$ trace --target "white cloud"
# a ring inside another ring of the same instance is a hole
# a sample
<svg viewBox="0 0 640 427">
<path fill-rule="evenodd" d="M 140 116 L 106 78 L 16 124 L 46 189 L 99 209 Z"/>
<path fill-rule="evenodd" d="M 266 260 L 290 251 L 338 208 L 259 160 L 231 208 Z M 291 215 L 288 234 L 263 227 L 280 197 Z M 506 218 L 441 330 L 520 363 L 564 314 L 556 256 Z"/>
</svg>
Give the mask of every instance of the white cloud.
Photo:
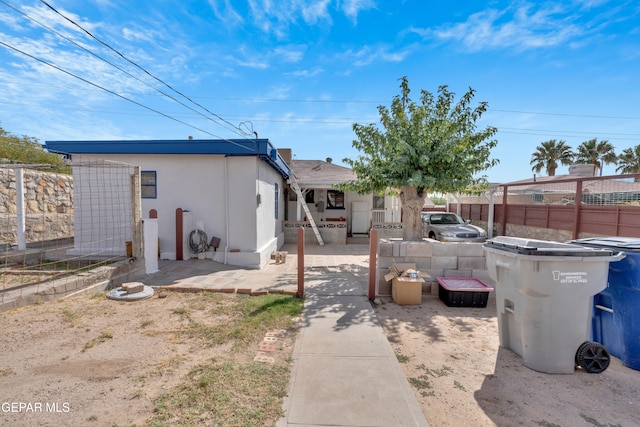
<svg viewBox="0 0 640 427">
<path fill-rule="evenodd" d="M 331 22 L 331 18 L 328 9 L 328 7 L 332 0 L 321 0 L 319 1 L 313 1 L 306 5 L 302 3 L 300 4 L 301 8 L 301 13 L 304 20 L 307 24 L 311 25 L 315 25 L 320 21 L 324 21 Z"/>
<path fill-rule="evenodd" d="M 23 30 L 22 26 L 18 17 L 14 15 L 12 15 L 8 13 L 0 12 L 0 22 L 5 26 L 6 26 L 15 31 L 19 31 Z"/>
<path fill-rule="evenodd" d="M 91 22 L 84 19 L 78 15 L 60 8 L 56 8 L 59 14 L 45 6 L 38 6 L 36 7 L 24 7 L 23 12 L 30 17 L 39 22 L 71 38 L 76 37 L 84 39 L 88 37 L 80 27 L 91 33 L 95 32 L 100 26 L 100 24 Z"/>
<path fill-rule="evenodd" d="M 266 55 L 255 51 L 251 51 L 247 46 L 239 46 L 236 50 L 234 55 L 228 55 L 225 59 L 232 62 L 239 66 L 248 68 L 259 69 L 265 69 L 269 67 L 268 59 Z"/>
<path fill-rule="evenodd" d="M 412 52 L 413 48 L 411 45 L 401 50 L 396 50 L 395 48 L 385 45 L 381 45 L 379 46 L 365 46 L 358 50 L 348 50 L 339 56 L 346 60 L 351 64 L 355 66 L 365 66 L 377 61 L 390 62 L 401 62 Z"/>
<path fill-rule="evenodd" d="M 251 14 L 256 25 L 264 32 L 272 33 L 281 38 L 286 37 L 289 27 L 301 21 L 310 26 L 319 25 L 333 25 L 332 13 L 342 13 L 355 24 L 360 13 L 364 10 L 374 9 L 376 5 L 375 0 L 255 0 L 247 0 L 250 8 Z"/>
<path fill-rule="evenodd" d="M 362 11 L 376 8 L 376 3 L 372 0 L 345 0 L 342 5 L 341 9 L 345 14 L 352 22 L 357 23 L 358 14 Z"/>
<path fill-rule="evenodd" d="M 518 3 L 503 10 L 490 9 L 470 15 L 465 22 L 445 25 L 435 29 L 412 29 L 412 31 L 427 37 L 444 41 L 456 41 L 462 43 L 469 51 L 477 51 L 489 48 L 502 48 L 529 49 L 566 44 L 584 34 L 586 30 L 576 23 L 577 17 L 560 6 L 546 3 L 540 6 L 530 3 Z"/>
<path fill-rule="evenodd" d="M 295 71 L 291 73 L 290 74 L 297 77 L 302 77 L 307 78 L 316 76 L 322 73 L 324 71 L 320 68 L 310 70 L 308 69 Z"/>
<path fill-rule="evenodd" d="M 298 62 L 304 58 L 305 50 L 305 46 L 297 45 L 299 46 L 294 46 L 280 47 L 275 49 L 274 52 L 275 56 L 285 61 L 285 62 L 294 63 Z"/>
<path fill-rule="evenodd" d="M 211 7 L 216 17 L 226 25 L 230 25 L 233 26 L 242 24 L 244 21 L 243 17 L 238 13 L 229 0 L 208 0 L 209 4 Z"/>
<path fill-rule="evenodd" d="M 279 85 L 273 87 L 269 90 L 265 96 L 265 99 L 285 99 L 289 98 L 291 90 L 291 86 L 287 85 Z"/>
</svg>

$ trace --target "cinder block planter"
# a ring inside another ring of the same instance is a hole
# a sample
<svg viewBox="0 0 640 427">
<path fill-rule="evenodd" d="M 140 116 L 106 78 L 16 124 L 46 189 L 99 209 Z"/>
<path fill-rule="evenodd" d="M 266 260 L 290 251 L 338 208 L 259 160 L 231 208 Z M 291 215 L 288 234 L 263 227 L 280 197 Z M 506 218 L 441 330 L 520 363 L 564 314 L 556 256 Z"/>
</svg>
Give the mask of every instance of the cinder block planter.
<svg viewBox="0 0 640 427">
<path fill-rule="evenodd" d="M 388 267 L 394 263 L 415 263 L 419 271 L 423 274 L 425 281 L 422 288 L 423 294 L 433 294 L 437 295 L 438 285 L 435 277 L 473 277 L 485 281 L 488 277 L 483 247 L 483 243 L 445 243 L 428 239 L 418 242 L 406 242 L 399 238 L 380 238 L 377 253 L 377 282 L 376 296 L 391 296 L 391 287 L 384 279 L 384 275 L 388 273 Z"/>
</svg>

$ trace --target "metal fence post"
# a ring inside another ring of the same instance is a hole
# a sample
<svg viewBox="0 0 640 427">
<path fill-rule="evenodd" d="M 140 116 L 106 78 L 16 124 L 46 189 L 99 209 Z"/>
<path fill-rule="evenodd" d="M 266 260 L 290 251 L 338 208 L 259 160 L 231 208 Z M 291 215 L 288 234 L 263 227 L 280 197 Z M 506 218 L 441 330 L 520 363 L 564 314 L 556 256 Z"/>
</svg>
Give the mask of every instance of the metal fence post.
<svg viewBox="0 0 640 427">
<path fill-rule="evenodd" d="M 370 233 L 370 250 L 369 257 L 370 255 L 369 268 L 369 280 L 368 297 L 369 301 L 373 301 L 375 298 L 376 279 L 377 261 L 377 243 L 378 245 L 377 232 L 379 230 L 371 228 Z"/>
<path fill-rule="evenodd" d="M 132 242 L 132 256 L 135 258 L 141 258 L 143 254 L 143 234 L 141 210 L 141 182 L 140 167 L 135 165 L 134 172 L 131 177 L 131 198 L 132 202 L 131 207 L 131 222 L 132 234 L 131 238 Z"/>
<path fill-rule="evenodd" d="M 298 278 L 297 297 L 302 298 L 304 297 L 304 240 L 305 236 L 304 231 L 304 227 L 299 227 L 297 235 L 298 243 L 297 250 Z"/>
</svg>

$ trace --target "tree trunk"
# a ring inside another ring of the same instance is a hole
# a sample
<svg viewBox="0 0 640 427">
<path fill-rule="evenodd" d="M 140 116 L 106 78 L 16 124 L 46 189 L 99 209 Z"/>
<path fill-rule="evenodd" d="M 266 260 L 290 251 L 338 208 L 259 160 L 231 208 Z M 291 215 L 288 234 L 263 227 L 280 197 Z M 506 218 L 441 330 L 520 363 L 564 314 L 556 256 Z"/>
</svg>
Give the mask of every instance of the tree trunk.
<svg viewBox="0 0 640 427">
<path fill-rule="evenodd" d="M 410 186 L 406 186 L 401 189 L 399 196 L 401 201 L 402 209 L 403 237 L 404 241 L 421 241 L 423 238 L 423 225 L 421 212 L 424 205 L 427 193 L 425 192 L 418 192 L 416 188 Z"/>
</svg>

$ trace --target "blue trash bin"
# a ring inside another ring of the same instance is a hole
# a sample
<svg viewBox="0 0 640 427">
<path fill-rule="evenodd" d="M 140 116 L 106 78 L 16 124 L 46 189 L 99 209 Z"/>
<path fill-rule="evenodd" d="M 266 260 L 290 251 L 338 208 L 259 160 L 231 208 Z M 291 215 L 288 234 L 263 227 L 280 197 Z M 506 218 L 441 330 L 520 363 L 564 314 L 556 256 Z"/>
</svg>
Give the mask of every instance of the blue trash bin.
<svg viewBox="0 0 640 427">
<path fill-rule="evenodd" d="M 606 248 L 615 249 L 626 253 L 626 257 L 619 261 L 610 263 L 607 288 L 594 297 L 594 307 L 592 321 L 592 340 L 605 346 L 613 356 L 619 358 L 624 365 L 636 370 L 640 370 L 640 238 L 613 237 L 579 239 L 570 242 L 596 248 Z"/>
</svg>

